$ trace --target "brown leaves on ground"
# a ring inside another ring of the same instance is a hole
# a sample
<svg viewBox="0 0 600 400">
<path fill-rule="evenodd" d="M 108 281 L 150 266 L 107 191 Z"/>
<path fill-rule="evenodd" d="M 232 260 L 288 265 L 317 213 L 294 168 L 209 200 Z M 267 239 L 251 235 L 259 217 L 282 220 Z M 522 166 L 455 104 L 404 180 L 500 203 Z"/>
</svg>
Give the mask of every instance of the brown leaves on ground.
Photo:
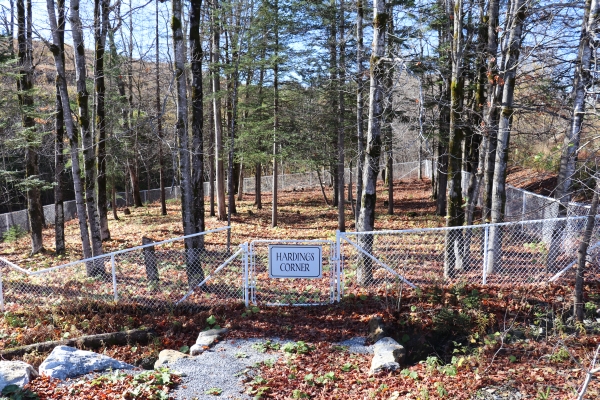
<svg viewBox="0 0 600 400">
<path fill-rule="evenodd" d="M 232 246 L 255 239 L 334 239 L 337 226 L 337 208 L 325 204 L 319 188 L 312 188 L 299 191 L 280 191 L 278 205 L 279 214 L 277 227 L 271 227 L 271 193 L 262 194 L 262 209 L 256 209 L 253 194 L 246 194 L 241 202 L 236 202 L 237 214 L 232 216 Z M 159 203 L 148 204 L 143 207 L 131 207 L 131 215 L 125 215 L 119 210 L 119 220 L 114 220 L 109 212 L 109 226 L 112 239 L 103 243 L 105 253 L 142 245 L 142 237 L 149 237 L 155 241 L 167 240 L 184 235 L 181 223 L 180 203 L 178 200 L 169 200 L 167 207 L 168 215 L 162 217 Z M 442 226 L 445 219 L 434 215 L 435 206 L 430 197 L 430 181 L 420 180 L 394 181 L 394 215 L 387 215 L 387 207 L 383 206 L 385 189 L 380 181 L 378 192 L 376 229 L 404 229 Z M 8 259 L 25 268 L 38 269 L 46 268 L 82 259 L 81 240 L 77 219 L 66 222 L 65 231 L 66 254 L 58 257 L 54 252 L 54 227 L 49 227 L 43 230 L 43 242 L 47 252 L 30 257 L 30 236 L 25 236 L 14 242 L 0 244 L 0 256 Z M 208 217 L 208 205 L 206 205 L 206 230 L 226 226 L 226 221 L 220 221 L 214 217 Z M 224 234 L 207 237 L 207 243 L 225 246 L 226 238 Z M 354 220 L 351 207 L 349 203 L 346 208 L 346 218 L 348 230 L 354 230 Z"/>
<path fill-rule="evenodd" d="M 25 387 L 38 395 L 41 400 L 98 400 L 119 399 L 130 400 L 134 399 L 157 400 L 170 399 L 169 391 L 182 380 L 179 376 L 164 369 L 155 371 L 147 371 L 137 375 L 126 374 L 117 371 L 110 374 L 89 379 L 75 379 L 67 381 L 66 384 L 59 380 L 46 377 L 37 378 Z"/>
</svg>

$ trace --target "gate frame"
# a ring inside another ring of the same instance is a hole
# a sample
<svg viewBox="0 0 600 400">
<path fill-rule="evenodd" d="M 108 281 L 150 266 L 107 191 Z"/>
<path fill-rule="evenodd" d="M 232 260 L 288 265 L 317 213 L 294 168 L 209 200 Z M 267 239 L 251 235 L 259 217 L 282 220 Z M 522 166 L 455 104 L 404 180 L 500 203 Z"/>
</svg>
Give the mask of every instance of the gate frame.
<svg viewBox="0 0 600 400">
<path fill-rule="evenodd" d="M 329 254 L 330 274 L 329 303 L 316 303 L 318 304 L 305 303 L 267 304 L 270 306 L 310 306 L 326 304 L 332 304 L 340 299 L 339 289 L 340 285 L 339 279 L 340 273 L 340 259 L 339 252 L 340 248 L 336 232 L 336 241 L 324 239 L 257 239 L 245 243 L 245 253 L 246 255 L 244 272 L 245 286 L 245 306 L 249 307 L 250 303 L 257 305 L 256 296 L 256 255 L 255 248 L 257 243 L 280 244 L 289 244 L 300 243 L 308 245 L 330 245 L 330 250 Z M 292 278 L 295 279 L 303 279 L 301 278 Z"/>
</svg>

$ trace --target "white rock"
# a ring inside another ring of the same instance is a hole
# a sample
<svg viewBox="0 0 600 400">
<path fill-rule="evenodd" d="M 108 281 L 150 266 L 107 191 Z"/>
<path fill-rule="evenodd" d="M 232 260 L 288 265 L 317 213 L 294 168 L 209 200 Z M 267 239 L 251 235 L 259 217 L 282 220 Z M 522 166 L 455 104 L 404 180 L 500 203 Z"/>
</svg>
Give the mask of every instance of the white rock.
<svg viewBox="0 0 600 400">
<path fill-rule="evenodd" d="M 190 355 L 193 356 L 197 356 L 203 353 L 206 349 L 206 347 L 201 345 L 195 344 L 194 345 L 190 347 Z"/>
<path fill-rule="evenodd" d="M 160 352 L 157 360 L 154 365 L 154 369 L 164 366 L 168 365 L 170 363 L 174 362 L 179 359 L 184 358 L 190 357 L 186 354 L 175 350 L 165 349 Z"/>
<path fill-rule="evenodd" d="M 109 369 L 115 370 L 120 369 L 131 369 L 136 368 L 131 365 L 117 360 L 110 357 L 89 351 L 79 350 L 75 348 L 67 346 L 57 346 L 43 363 L 39 366 L 39 374 L 63 380 L 69 377 L 73 377 L 86 374 L 95 371 L 101 371 Z"/>
<path fill-rule="evenodd" d="M 32 366 L 22 361 L 0 361 L 0 391 L 6 386 L 11 385 L 15 385 L 22 387 L 38 376 L 38 374 Z"/>
<path fill-rule="evenodd" d="M 374 355 L 369 373 L 374 374 L 384 370 L 389 370 L 391 371 L 399 369 L 400 365 L 406 353 L 404 347 L 396 342 L 395 340 L 389 337 L 381 338 L 373 347 L 374 349 Z"/>
<path fill-rule="evenodd" d="M 229 331 L 226 327 L 221 329 L 212 329 L 204 331 L 199 334 L 195 344 L 190 348 L 190 355 L 196 356 L 204 352 L 208 348 L 214 345 L 216 341 Z"/>
</svg>

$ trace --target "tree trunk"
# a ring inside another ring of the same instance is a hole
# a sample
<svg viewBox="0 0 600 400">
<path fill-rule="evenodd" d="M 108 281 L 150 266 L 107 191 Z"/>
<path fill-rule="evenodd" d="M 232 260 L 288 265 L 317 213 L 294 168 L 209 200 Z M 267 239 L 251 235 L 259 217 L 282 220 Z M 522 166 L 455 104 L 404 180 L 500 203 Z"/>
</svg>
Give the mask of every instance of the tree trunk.
<svg viewBox="0 0 600 400">
<path fill-rule="evenodd" d="M 190 30 L 189 34 L 192 60 L 191 59 L 192 82 L 191 88 L 192 96 L 192 135 L 193 141 L 192 164 L 192 188 L 194 220 L 194 233 L 205 231 L 204 206 L 204 171 L 203 126 L 204 122 L 203 117 L 203 97 L 202 74 L 202 61 L 203 57 L 202 44 L 200 34 L 201 10 L 202 0 L 192 0 L 190 11 Z M 195 248 L 203 248 L 204 244 L 204 236 L 198 236 L 195 238 Z M 205 276 L 202 273 L 202 281 Z"/>
<path fill-rule="evenodd" d="M 385 54 L 387 20 L 391 17 L 386 12 L 385 0 L 374 0 L 373 45 L 373 50 L 371 58 L 371 66 L 368 127 L 365 154 L 365 166 L 363 174 L 363 188 L 360 213 L 357 229 L 364 232 L 374 231 L 376 195 L 376 182 L 379 169 L 382 142 L 381 137 L 382 116 L 384 95 L 383 91 L 385 75 L 385 67 L 382 59 Z M 359 284 L 367 285 L 373 282 L 373 268 L 372 261 L 363 255 L 359 261 L 358 278 Z M 372 253 L 373 235 L 360 235 L 359 245 L 365 252 Z"/>
<path fill-rule="evenodd" d="M 471 131 L 472 144 L 471 148 L 473 149 L 477 142 L 475 129 L 482 125 L 482 120 L 483 106 L 486 100 L 485 93 L 486 58 L 490 57 L 486 50 L 487 47 L 488 37 L 484 7 L 484 1 L 480 0 L 478 4 L 480 9 L 481 21 L 478 34 L 477 76 L 476 89 L 473 109 L 474 119 L 473 128 Z M 474 218 L 474 211 L 479 199 L 481 184 L 483 178 L 485 158 L 489 137 L 485 128 L 481 130 L 481 136 L 478 141 L 477 148 L 476 162 L 474 154 L 470 161 L 470 165 L 471 177 L 467 194 L 467 198 L 466 221 L 467 225 L 472 225 Z"/>
<path fill-rule="evenodd" d="M 216 215 L 215 210 L 215 147 L 215 131 L 214 114 L 211 109 L 209 113 L 210 139 L 209 138 L 210 147 L 208 152 L 209 156 L 209 214 L 212 218 Z"/>
<path fill-rule="evenodd" d="M 446 219 L 448 227 L 462 226 L 464 222 L 464 211 L 462 207 L 462 188 L 461 184 L 462 172 L 462 151 L 461 146 L 464 136 L 463 130 L 460 122 L 464 98 L 463 52 L 463 0 L 456 0 L 453 13 L 454 29 L 451 58 L 452 64 L 452 70 L 450 90 L 451 99 L 450 104 L 449 147 L 448 180 L 447 184 L 448 192 Z M 455 269 L 461 269 L 462 260 L 462 230 L 450 230 L 446 232 L 445 263 L 444 274 L 447 279 L 453 277 Z"/>
<path fill-rule="evenodd" d="M 356 32 L 357 48 L 356 52 L 357 74 L 357 106 L 356 111 L 357 121 L 357 176 L 355 220 L 355 226 L 358 226 L 358 220 L 361 207 L 362 185 L 364 158 L 364 120 L 363 116 L 364 104 L 364 74 L 363 59 L 364 55 L 363 38 L 363 28 L 364 10 L 362 0 L 357 0 Z"/>
<path fill-rule="evenodd" d="M 577 322 L 583 322 L 584 316 L 584 298 L 583 291 L 585 268 L 587 257 L 587 253 L 597 216 L 600 187 L 600 176 L 597 171 L 595 174 L 596 187 L 593 194 L 592 203 L 590 207 L 586 222 L 586 226 L 583 237 L 578 250 L 578 258 L 575 283 L 574 298 L 574 314 Z"/>
<path fill-rule="evenodd" d="M 182 27 L 182 0 L 172 0 L 172 19 L 173 55 L 175 71 L 177 116 L 175 131 L 178 142 L 180 185 L 183 230 L 185 236 L 195 233 L 194 208 L 194 202 L 189 150 L 190 150 L 187 127 L 188 115 L 188 107 L 185 72 L 184 37 Z M 194 248 L 195 242 L 193 238 L 186 238 L 185 242 L 186 256 L 186 269 L 189 288 L 193 288 L 202 281 L 202 270 L 196 263 L 196 252 Z"/>
<path fill-rule="evenodd" d="M 213 30 L 211 44 L 212 68 L 213 111 L 214 115 L 215 139 L 216 185 L 217 209 L 217 215 L 218 219 L 224 221 L 227 217 L 226 213 L 225 194 L 225 177 L 223 157 L 223 143 L 222 124 L 220 92 L 220 69 L 219 65 L 220 41 L 220 20 L 218 16 L 219 10 L 218 0 L 214 0 L 214 3 L 211 18 L 211 22 Z"/>
<path fill-rule="evenodd" d="M 133 134 L 134 141 L 131 158 L 127 160 L 131 184 L 131 189 L 133 201 L 133 205 L 136 207 L 142 207 L 143 205 L 140 194 L 139 175 L 138 150 L 138 129 L 133 122 L 133 114 L 134 110 L 133 105 L 133 24 L 133 17 L 132 0 L 129 0 L 129 49 L 128 72 L 128 115 L 130 134 Z M 183 58 L 187 61 L 187 56 Z"/>
<path fill-rule="evenodd" d="M 84 258 L 90 258 L 92 254 L 90 243 L 83 191 L 83 183 L 81 179 L 81 172 L 79 158 L 79 151 L 78 138 L 70 108 L 69 98 L 65 76 L 64 52 L 61 46 L 61 37 L 64 37 L 64 32 L 57 23 L 53 0 L 47 0 L 46 2 L 52 36 L 52 44 L 51 48 L 56 66 L 58 87 L 59 87 L 65 125 L 67 135 L 69 139 L 71 155 L 71 163 L 74 186 L 75 198 L 82 245 L 82 249 Z M 92 265 L 86 265 L 87 272 L 88 276 L 94 276 L 96 271 Z"/>
<path fill-rule="evenodd" d="M 594 53 L 591 45 L 600 13 L 600 0 L 587 0 L 581 32 L 578 55 L 578 61 L 575 65 L 572 96 L 573 102 L 573 111 L 569 128 L 566 132 L 560 162 L 560 166 L 555 194 L 555 198 L 560 201 L 558 217 L 566 217 L 568 213 L 568 207 L 572 197 L 571 190 L 575 172 L 582 127 L 585 114 L 585 106 L 586 92 L 593 84 L 593 79 L 591 73 L 592 64 Z M 554 223 L 554 231 L 547 259 L 547 271 L 552 271 L 561 249 L 560 237 L 558 233 L 565 227 L 565 222 L 558 221 Z"/>
<path fill-rule="evenodd" d="M 344 118 L 345 108 L 344 101 L 345 69 L 345 16 L 345 7 L 344 0 L 340 0 L 339 9 L 339 42 L 338 91 L 338 104 L 339 108 L 338 115 L 337 141 L 338 155 L 338 200 L 338 230 L 345 233 L 345 200 L 344 163 L 345 145 Z"/>
<path fill-rule="evenodd" d="M 56 94 L 55 127 L 56 132 L 55 137 L 55 178 L 56 186 L 54 187 L 55 207 L 55 250 L 57 255 L 64 254 L 66 250 L 65 243 L 64 196 L 63 198 L 64 184 L 63 177 L 65 166 L 63 151 L 64 145 L 64 115 L 60 92 L 60 81 L 57 73 L 55 85 L 56 85 Z M 64 0 L 57 0 L 58 19 L 57 34 L 58 42 L 57 44 L 62 63 L 64 66 L 64 44 L 65 12 Z"/>
<path fill-rule="evenodd" d="M 160 197 L 161 209 L 161 215 L 167 215 L 165 185 L 165 171 L 163 151 L 163 140 L 162 117 L 162 112 L 160 90 L 160 75 L 159 44 L 159 0 L 156 0 L 155 4 L 156 8 L 156 24 L 155 29 L 156 53 L 155 57 L 156 73 L 156 117 L 157 123 L 158 145 L 159 178 Z"/>
<path fill-rule="evenodd" d="M 106 131 L 105 108 L 105 92 L 104 63 L 106 40 L 108 26 L 109 0 L 94 0 L 94 39 L 95 43 L 94 64 L 95 96 L 96 94 L 95 110 L 96 120 L 98 172 L 97 173 L 98 194 L 97 201 L 101 240 L 110 240 L 110 233 L 108 225 L 107 192 L 106 159 Z"/>
<path fill-rule="evenodd" d="M 79 0 L 71 0 L 71 11 L 70 18 L 75 54 L 76 75 L 77 83 L 77 101 L 79 112 L 79 116 L 80 134 L 82 139 L 85 182 L 85 189 L 86 205 L 90 230 L 90 239 L 92 250 L 92 255 L 97 256 L 103 254 L 99 219 L 95 195 L 96 181 L 96 172 L 94 142 L 90 125 L 88 102 L 89 96 L 86 85 L 86 65 L 85 48 L 83 38 L 83 29 L 79 14 Z M 105 275 L 104 262 L 101 260 L 93 263 L 93 275 Z"/>
<path fill-rule="evenodd" d="M 600 15 L 600 0 L 587 0 L 585 14 L 582 26 L 578 54 L 578 60 L 575 64 L 572 96 L 573 102 L 573 111 L 569 128 L 565 136 L 560 162 L 560 166 L 555 196 L 561 203 L 564 210 L 561 215 L 566 215 L 566 208 L 571 198 L 571 189 L 576 163 L 585 111 L 585 105 L 586 91 L 593 83 L 591 71 L 591 65 L 594 57 L 592 42 L 596 33 L 596 27 Z"/>
<path fill-rule="evenodd" d="M 262 209 L 262 196 L 261 192 L 262 180 L 262 165 L 258 162 L 255 167 L 255 204 L 257 209 Z"/>
<path fill-rule="evenodd" d="M 27 181 L 39 179 L 38 149 L 36 137 L 35 121 L 32 115 L 34 105 L 33 92 L 33 69 L 31 31 L 32 18 L 31 13 L 31 0 L 27 0 L 27 6 L 23 0 L 17 0 L 17 21 L 18 31 L 17 36 L 18 50 L 17 55 L 19 71 L 17 82 L 19 104 L 22 115 L 22 125 L 26 143 L 25 152 L 25 176 Z M 26 195 L 32 248 L 31 255 L 44 251 L 42 232 L 44 223 L 40 189 L 36 183 L 32 181 L 27 183 Z"/>
<path fill-rule="evenodd" d="M 277 151 L 277 132 L 279 125 L 279 103 L 278 72 L 279 65 L 278 60 L 279 41 L 278 0 L 274 0 L 274 4 L 275 20 L 274 25 L 275 29 L 275 52 L 273 70 L 273 87 L 274 91 L 273 116 L 273 177 L 272 200 L 272 227 L 277 227 L 278 212 L 277 208 L 278 204 L 278 174 Z"/>
<path fill-rule="evenodd" d="M 497 142 L 498 104 L 502 86 L 502 81 L 498 75 L 497 60 L 498 46 L 499 10 L 500 0 L 490 0 L 488 4 L 487 67 L 488 84 L 487 85 L 487 111 L 484 115 L 484 134 L 482 142 L 482 150 L 485 150 L 483 155 L 485 164 L 483 167 L 483 184 L 484 190 L 482 208 L 482 221 L 489 221 L 491 216 L 492 194 L 492 188 Z"/>
<path fill-rule="evenodd" d="M 244 182 L 244 177 L 243 170 L 244 172 L 244 167 L 243 163 L 240 162 L 239 167 L 238 184 L 237 195 L 238 193 L 237 200 L 242 202 L 243 198 Z"/>
<path fill-rule="evenodd" d="M 493 196 L 492 200 L 491 219 L 492 224 L 503 222 L 504 218 L 506 195 L 505 189 L 508 149 L 512 122 L 513 106 L 517 64 L 519 60 L 523 23 L 526 16 L 526 0 L 514 0 L 511 5 L 512 9 L 511 16 L 512 20 L 509 33 L 508 46 L 504 68 L 504 82 L 498 132 L 498 141 L 492 191 Z M 488 259 L 487 271 L 489 275 L 494 272 L 496 263 L 501 259 L 502 234 L 500 227 L 492 227 L 489 238 Z"/>
</svg>

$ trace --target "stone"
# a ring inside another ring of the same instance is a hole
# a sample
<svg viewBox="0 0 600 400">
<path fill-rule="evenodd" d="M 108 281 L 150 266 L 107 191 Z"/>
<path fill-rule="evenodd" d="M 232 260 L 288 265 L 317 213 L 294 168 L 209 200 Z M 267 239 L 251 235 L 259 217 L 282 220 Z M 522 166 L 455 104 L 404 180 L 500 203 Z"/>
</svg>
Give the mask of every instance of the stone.
<svg viewBox="0 0 600 400">
<path fill-rule="evenodd" d="M 405 348 L 393 339 L 389 337 L 384 337 L 374 344 L 374 357 L 373 357 L 369 374 L 372 375 L 384 370 L 389 371 L 393 371 L 399 369 L 400 365 L 403 361 L 406 354 Z"/>
<path fill-rule="evenodd" d="M 386 327 L 384 325 L 382 317 L 378 316 L 375 316 L 370 319 L 368 324 L 369 328 L 369 339 L 374 343 L 378 341 L 382 338 L 388 336 Z"/>
<path fill-rule="evenodd" d="M 104 355 L 67 346 L 57 346 L 39 367 L 39 374 L 62 380 L 96 371 L 103 371 L 109 369 L 115 370 L 122 369 L 131 369 L 135 368 L 134 366 L 120 361 Z"/>
<path fill-rule="evenodd" d="M 22 387 L 38 376 L 38 374 L 32 366 L 22 361 L 0 361 L 0 391 L 5 387 L 9 385 L 15 385 Z"/>
<path fill-rule="evenodd" d="M 219 329 L 212 329 L 204 331 L 199 334 L 195 344 L 190 347 L 190 355 L 195 356 L 202 354 L 205 350 L 213 346 L 222 336 L 228 332 L 228 328 L 223 328 Z"/>
<path fill-rule="evenodd" d="M 160 367 L 166 366 L 171 363 L 183 358 L 189 358 L 189 355 L 175 350 L 165 349 L 160 352 L 157 360 L 154 364 L 154 368 L 156 369 Z"/>
</svg>

